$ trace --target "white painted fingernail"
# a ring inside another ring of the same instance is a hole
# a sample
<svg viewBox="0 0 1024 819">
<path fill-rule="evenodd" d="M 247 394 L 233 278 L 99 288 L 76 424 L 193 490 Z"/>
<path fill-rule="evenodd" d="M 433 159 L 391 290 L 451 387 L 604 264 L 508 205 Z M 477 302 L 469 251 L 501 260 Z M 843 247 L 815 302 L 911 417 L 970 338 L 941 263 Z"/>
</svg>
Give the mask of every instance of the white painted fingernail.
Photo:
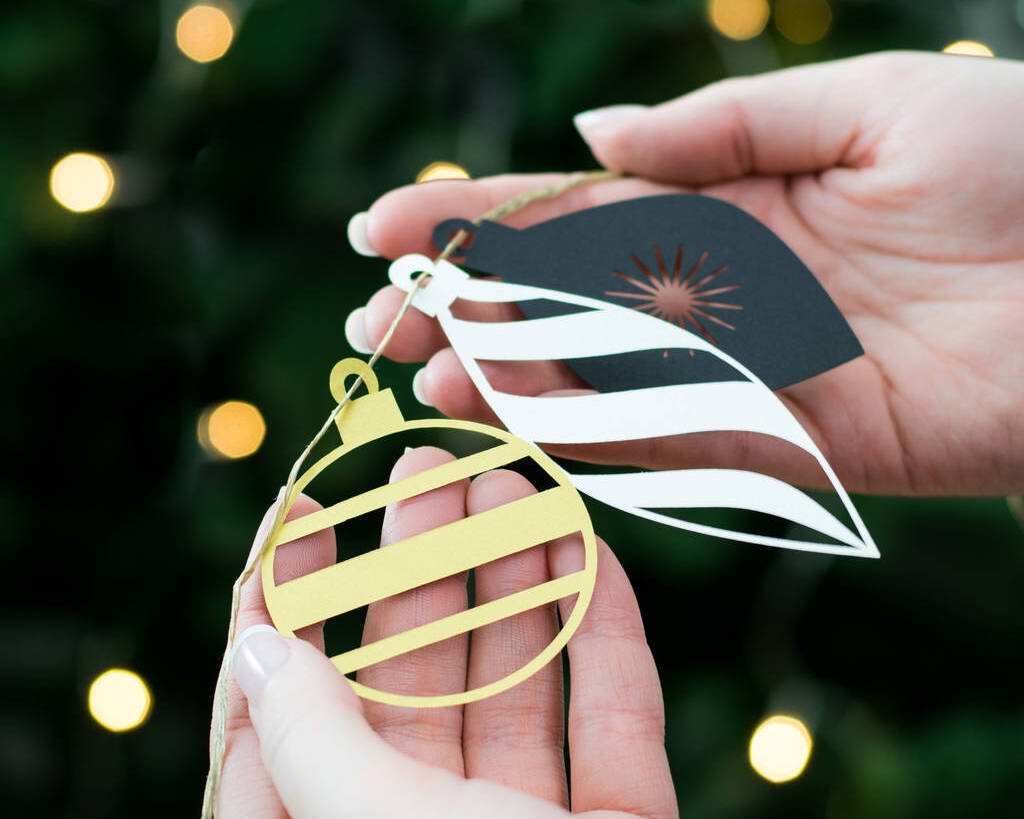
<svg viewBox="0 0 1024 819">
<path fill-rule="evenodd" d="M 426 368 L 424 367 L 417 371 L 412 382 L 412 387 L 415 398 L 422 404 L 429 407 L 434 406 L 427 397 L 425 381 L 426 375 Z"/>
<path fill-rule="evenodd" d="M 589 144 L 593 138 L 597 137 L 606 129 L 616 126 L 643 111 L 647 110 L 647 106 L 631 104 L 622 104 L 584 111 L 574 116 L 573 121 L 576 128 L 585 141 Z"/>
<path fill-rule="evenodd" d="M 358 353 L 367 355 L 373 352 L 366 335 L 365 326 L 365 308 L 361 307 L 352 311 L 346 319 L 344 329 L 346 338 L 351 347 Z"/>
<path fill-rule="evenodd" d="M 272 675 L 289 657 L 289 648 L 286 642 L 272 625 L 259 624 L 250 627 L 238 637 L 232 650 L 232 669 L 237 682 L 250 701 L 256 700 Z"/>
<path fill-rule="evenodd" d="M 351 217 L 347 226 L 347 234 L 350 244 L 355 251 L 361 255 L 369 257 L 375 257 L 379 256 L 370 243 L 367 230 L 368 212 L 360 212 Z"/>
</svg>

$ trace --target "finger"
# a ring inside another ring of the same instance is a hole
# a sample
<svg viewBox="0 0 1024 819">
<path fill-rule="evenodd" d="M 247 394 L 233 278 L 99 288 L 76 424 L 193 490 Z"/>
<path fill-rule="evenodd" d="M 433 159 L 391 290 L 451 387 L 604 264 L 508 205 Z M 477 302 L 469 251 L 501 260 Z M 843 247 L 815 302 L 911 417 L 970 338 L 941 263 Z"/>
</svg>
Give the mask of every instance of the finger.
<svg viewBox="0 0 1024 819">
<path fill-rule="evenodd" d="M 472 180 L 450 180 L 403 187 L 385 194 L 370 208 L 367 223 L 368 237 L 375 250 L 383 256 L 394 258 L 409 253 L 437 254 L 440 249 L 434 248 L 431 239 L 435 226 L 446 219 L 455 217 L 476 219 L 494 207 L 522 193 L 564 181 L 570 177 L 565 174 L 538 174 L 534 175 L 508 175 Z M 653 182 L 637 179 L 624 179 L 580 186 L 551 199 L 538 201 L 502 220 L 506 225 L 521 227 L 593 206 L 635 197 L 678 191 Z"/>
<path fill-rule="evenodd" d="M 388 743 L 406 754 L 462 775 L 462 707 L 428 708 L 405 708 L 367 701 L 365 711 L 368 721 Z M 465 690 L 468 637 L 462 634 L 365 668 L 358 673 L 358 681 L 379 691 L 424 696 L 451 694 Z M 466 574 L 461 573 L 369 605 L 362 641 L 367 644 L 462 611 L 467 607 Z M 387 509 L 382 537 L 382 548 L 465 517 L 465 502 L 468 480 L 462 480 L 392 505 Z M 395 465 L 391 478 L 395 481 L 454 460 L 453 455 L 433 447 L 421 447 L 405 453 Z"/>
<path fill-rule="evenodd" d="M 257 738 L 250 723 L 247 700 L 232 674 L 227 681 L 227 714 L 224 758 L 217 816 L 223 819 L 238 817 L 268 819 L 287 816 L 260 760 Z M 333 564 L 336 558 L 334 531 L 327 529 L 283 545 L 277 550 L 275 562 L 275 581 L 280 583 Z M 258 568 L 242 587 L 236 631 L 240 634 L 251 626 L 270 622 L 265 603 L 260 572 Z M 288 512 L 287 519 L 300 517 L 323 508 L 317 502 L 301 494 Z M 296 634 L 323 651 L 323 624 L 319 623 L 301 630 Z M 253 549 L 261 544 L 273 522 L 277 507 L 276 502 L 266 513 L 254 540 Z"/>
<path fill-rule="evenodd" d="M 437 320 L 413 308 L 407 311 L 398 325 L 385 351 L 388 358 L 403 363 L 426 361 L 434 352 L 449 344 Z M 392 284 L 376 292 L 361 313 L 363 335 L 371 352 L 377 348 L 393 322 L 407 294 Z"/>
<path fill-rule="evenodd" d="M 407 296 L 405 292 L 394 286 L 388 286 L 376 292 L 365 307 L 355 310 L 346 322 L 346 335 L 354 348 L 365 353 L 376 349 L 386 335 Z M 438 322 L 415 309 L 410 309 L 403 316 L 385 350 L 387 357 L 403 363 L 424 361 L 449 343 Z M 477 321 L 512 321 L 521 318 L 522 314 L 514 304 L 489 304 L 474 302 L 457 301 L 452 308 L 453 315 L 461 319 Z"/>
<path fill-rule="evenodd" d="M 382 819 L 406 819 L 411 816 L 442 815 L 458 819 L 477 819 L 482 816 L 498 819 L 555 819 L 569 814 L 544 802 L 488 782 L 467 781 L 398 753 L 374 732 L 360 714 L 357 696 L 325 656 L 298 640 L 284 640 L 272 630 L 243 634 L 232 664 L 249 697 L 264 764 L 290 816 L 300 819 L 361 819 L 370 815 Z"/>
<path fill-rule="evenodd" d="M 433 355 L 428 363 L 416 377 L 420 399 L 451 417 L 488 422 L 496 420 L 494 414 L 466 372 L 453 349 L 446 347 Z M 560 361 L 493 362 L 481 361 L 480 366 L 489 384 L 497 391 L 520 395 L 535 396 L 559 390 L 584 389 L 585 383 Z"/>
<path fill-rule="evenodd" d="M 522 683 L 505 692 L 465 706 L 463 739 L 466 776 L 494 781 L 560 805 L 567 805 L 568 798 L 564 764 L 564 715 L 561 662 L 553 661 Z M 492 683 L 522 668 L 548 646 L 558 633 L 555 607 L 548 604 L 487 625 L 473 631 L 467 685 L 470 690 Z M 478 567 L 475 573 L 476 606 L 540 585 L 549 579 L 546 548 L 543 544 Z M 477 514 L 537 492 L 527 479 L 514 471 L 498 470 L 478 476 L 471 484 L 467 497 L 467 513 Z"/>
<path fill-rule="evenodd" d="M 572 804 L 574 812 L 593 810 L 615 810 L 646 817 L 678 817 L 678 809 L 664 745 L 664 708 L 657 670 L 646 641 L 639 608 L 628 579 L 611 550 L 599 540 L 597 579 L 593 598 L 577 632 L 568 644 L 571 686 L 568 729 L 571 766 Z M 583 547 L 578 536 L 560 539 L 548 548 L 552 576 L 560 576 L 583 569 Z M 560 601 L 563 622 L 571 611 L 572 601 Z"/>
<path fill-rule="evenodd" d="M 905 58 L 898 55 L 875 56 L 810 65 L 748 77 L 728 79 L 655 107 L 621 106 L 584 113 L 576 118 L 576 125 L 597 159 L 606 167 L 660 181 L 688 185 L 701 185 L 753 174 L 789 174 L 822 170 L 836 166 L 861 167 L 871 163 L 879 134 L 871 108 L 874 89 L 885 88 Z"/>
</svg>

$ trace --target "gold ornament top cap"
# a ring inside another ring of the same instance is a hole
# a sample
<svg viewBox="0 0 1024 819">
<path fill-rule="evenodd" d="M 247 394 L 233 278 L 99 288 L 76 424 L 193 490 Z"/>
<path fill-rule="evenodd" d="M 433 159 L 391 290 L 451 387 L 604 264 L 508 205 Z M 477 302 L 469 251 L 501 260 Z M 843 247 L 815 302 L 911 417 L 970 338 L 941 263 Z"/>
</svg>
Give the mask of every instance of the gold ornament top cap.
<svg viewBox="0 0 1024 819">
<path fill-rule="evenodd" d="M 344 445 L 354 446 L 380 437 L 392 431 L 405 421 L 390 388 L 380 389 L 377 376 L 366 362 L 356 358 L 347 358 L 336 363 L 330 374 L 330 390 L 336 402 L 340 403 L 347 393 L 346 380 L 351 376 L 358 376 L 368 390 L 365 395 L 349 400 L 335 420 Z"/>
</svg>

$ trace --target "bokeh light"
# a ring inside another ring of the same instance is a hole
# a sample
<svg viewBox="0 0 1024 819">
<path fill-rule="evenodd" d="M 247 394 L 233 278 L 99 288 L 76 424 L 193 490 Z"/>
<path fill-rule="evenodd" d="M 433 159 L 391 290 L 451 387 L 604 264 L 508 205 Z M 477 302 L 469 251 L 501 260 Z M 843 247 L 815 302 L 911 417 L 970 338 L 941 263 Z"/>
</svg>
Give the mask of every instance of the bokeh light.
<svg viewBox="0 0 1024 819">
<path fill-rule="evenodd" d="M 746 40 L 757 36 L 763 31 L 770 17 L 770 8 L 767 0 L 708 0 L 706 9 L 709 22 L 722 35 L 734 40 Z"/>
<path fill-rule="evenodd" d="M 813 744 L 810 732 L 802 721 L 793 716 L 773 715 L 762 722 L 755 730 L 750 740 L 749 751 L 750 764 L 759 775 L 772 783 L 782 783 L 795 779 L 803 772 L 810 757 Z"/>
<path fill-rule="evenodd" d="M 88 694 L 88 709 L 93 718 L 103 727 L 113 732 L 121 732 L 130 730 L 139 726 L 145 722 L 151 710 L 152 699 L 148 685 L 137 673 L 122 668 L 114 668 L 101 673 L 91 684 Z"/>
<path fill-rule="evenodd" d="M 432 163 L 421 170 L 417 175 L 415 179 L 415 183 L 446 179 L 470 179 L 470 174 L 466 170 L 457 164 L 445 161 L 438 161 Z"/>
<path fill-rule="evenodd" d="M 186 56 L 197 62 L 204 63 L 213 61 L 223 56 L 231 45 L 234 35 L 234 28 L 228 14 L 222 9 L 216 6 L 200 4 L 193 6 L 183 13 L 177 22 L 176 33 L 176 41 L 179 48 Z"/>
<path fill-rule="evenodd" d="M 981 42 L 970 40 L 958 40 L 946 46 L 942 51 L 947 54 L 987 57 L 993 57 L 994 53 L 991 48 Z"/>
<path fill-rule="evenodd" d="M 262 444 L 267 429 L 262 415 L 257 407 L 250 403 L 236 400 L 231 400 L 206 409 L 201 415 L 197 427 L 197 435 L 200 445 L 211 455 L 233 459 L 243 458 L 254 454 Z"/>
<path fill-rule="evenodd" d="M 114 189 L 115 177 L 110 165 L 102 157 L 87 153 L 72 153 L 62 158 L 53 166 L 50 176 L 50 191 L 55 200 L 64 207 L 74 212 L 85 212 L 100 208 L 108 202 Z"/>
<path fill-rule="evenodd" d="M 816 42 L 825 37 L 831 25 L 833 17 L 832 10 L 827 0 L 777 0 L 774 10 L 774 19 L 777 29 L 785 38 L 798 45 L 804 45 Z"/>
</svg>

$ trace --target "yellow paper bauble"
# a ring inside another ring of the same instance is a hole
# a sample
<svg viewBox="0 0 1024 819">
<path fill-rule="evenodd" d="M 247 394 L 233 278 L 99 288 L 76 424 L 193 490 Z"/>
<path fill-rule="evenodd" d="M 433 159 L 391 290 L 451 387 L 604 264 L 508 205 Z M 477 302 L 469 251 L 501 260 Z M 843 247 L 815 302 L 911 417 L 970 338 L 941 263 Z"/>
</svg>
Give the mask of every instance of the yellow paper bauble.
<svg viewBox="0 0 1024 819">
<path fill-rule="evenodd" d="M 596 540 L 586 507 L 564 471 L 537 447 L 495 427 L 477 423 L 439 419 L 405 421 L 390 389 L 381 390 L 374 372 L 360 359 L 346 359 L 335 365 L 330 378 L 332 394 L 339 403 L 346 392 L 345 379 L 360 375 L 368 393 L 347 403 L 336 420 L 343 444 L 319 460 L 298 478 L 279 519 L 283 520 L 297 496 L 327 467 L 365 443 L 390 435 L 431 428 L 474 431 L 494 441 L 493 447 L 370 490 L 303 517 L 283 522 L 273 533 L 262 564 L 262 579 L 267 608 L 278 631 L 292 637 L 296 630 L 569 534 L 580 533 L 584 546 L 584 567 L 580 571 L 398 633 L 330 658 L 343 675 L 577 593 L 577 601 L 559 633 L 536 657 L 510 675 L 472 690 L 445 695 L 419 696 L 381 691 L 350 680 L 358 695 L 383 703 L 414 707 L 434 707 L 465 704 L 505 691 L 532 675 L 557 656 L 580 624 L 592 596 L 596 575 Z M 277 547 L 387 505 L 517 461 L 529 457 L 555 481 L 554 487 L 492 509 L 451 523 L 280 584 L 275 584 L 273 567 Z"/>
</svg>

